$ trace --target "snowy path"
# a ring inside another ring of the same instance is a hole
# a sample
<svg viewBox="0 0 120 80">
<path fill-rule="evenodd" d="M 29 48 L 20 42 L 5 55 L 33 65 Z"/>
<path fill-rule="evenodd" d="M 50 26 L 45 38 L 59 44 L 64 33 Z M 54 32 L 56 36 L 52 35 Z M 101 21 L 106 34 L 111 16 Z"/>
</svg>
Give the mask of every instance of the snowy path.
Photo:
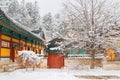
<svg viewBox="0 0 120 80">
<path fill-rule="evenodd" d="M 22 68 L 21 70 L 17 70 L 13 72 L 10 72 L 0 73 L 0 80 L 79 80 L 79 79 L 73 76 L 73 75 L 66 72 L 62 70 L 58 69 L 35 69 L 35 71 L 32 71 L 32 69 L 30 69 L 27 71 L 26 72 L 24 68 L 22 71 Z"/>
<path fill-rule="evenodd" d="M 90 76 L 88 75 L 97 76 L 103 76 L 107 75 L 108 77 L 108 75 L 119 76 L 120 78 L 120 70 L 109 70 L 111 71 L 104 70 L 97 68 L 99 69 L 87 70 L 78 70 L 62 69 L 35 69 L 35 71 L 32 71 L 32 69 L 30 69 L 27 71 L 24 69 L 17 70 L 13 72 L 8 72 L 0 73 L 0 80 L 87 80 L 89 79 L 84 79 L 75 77 L 75 75 L 85 75 Z M 109 80 L 120 80 L 120 79 L 106 79 Z M 96 80 L 95 78 L 94 80 Z"/>
</svg>

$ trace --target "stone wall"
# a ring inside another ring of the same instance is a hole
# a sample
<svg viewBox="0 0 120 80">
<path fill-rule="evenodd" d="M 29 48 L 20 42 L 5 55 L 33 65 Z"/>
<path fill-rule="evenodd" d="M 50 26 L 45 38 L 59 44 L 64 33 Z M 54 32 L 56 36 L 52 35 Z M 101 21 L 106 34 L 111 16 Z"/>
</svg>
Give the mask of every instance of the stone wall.
<svg viewBox="0 0 120 80">
<path fill-rule="evenodd" d="M 77 69 L 90 68 L 91 60 L 90 58 L 66 58 L 65 61 L 65 68 Z M 101 59 L 95 59 L 95 66 L 97 67 L 101 67 L 102 65 L 103 60 Z"/>
<path fill-rule="evenodd" d="M 64 61 L 64 67 L 67 68 L 72 68 L 70 67 L 75 68 L 82 66 L 89 65 L 90 65 L 91 61 L 91 59 L 89 58 L 83 58 L 77 57 L 79 58 L 75 57 L 67 57 L 69 58 L 65 58 Z M 95 59 L 95 66 L 98 67 L 102 67 L 103 61 L 103 59 L 99 58 L 97 59 Z M 47 58 L 43 58 L 42 60 L 41 67 L 42 68 L 47 68 Z"/>
<path fill-rule="evenodd" d="M 64 61 L 64 68 L 73 69 L 82 69 L 86 67 L 87 65 L 88 67 L 86 68 L 90 67 L 91 59 L 90 58 L 86 58 L 74 57 L 67 57 L 69 58 L 65 58 Z M 11 62 L 3 62 L 5 63 L 0 62 L 0 72 L 13 71 L 17 69 L 25 68 L 23 66 L 14 62 L 15 63 Z M 41 66 L 40 64 L 39 68 L 47 68 L 47 58 L 42 58 L 41 61 Z M 101 59 L 96 59 L 95 62 L 95 66 L 100 67 L 102 66 L 103 62 L 103 60 Z"/>
<path fill-rule="evenodd" d="M 112 62 L 104 62 L 103 65 L 103 69 L 108 70 L 120 70 L 120 61 L 114 61 Z"/>
<path fill-rule="evenodd" d="M 47 58 L 42 58 L 41 61 L 42 63 L 40 65 L 41 68 L 47 68 Z"/>
</svg>

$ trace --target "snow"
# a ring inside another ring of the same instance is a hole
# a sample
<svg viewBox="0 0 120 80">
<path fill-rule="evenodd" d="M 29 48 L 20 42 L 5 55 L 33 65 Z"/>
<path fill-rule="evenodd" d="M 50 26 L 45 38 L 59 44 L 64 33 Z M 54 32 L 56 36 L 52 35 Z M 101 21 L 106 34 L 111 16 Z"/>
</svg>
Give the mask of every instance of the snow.
<svg viewBox="0 0 120 80">
<path fill-rule="evenodd" d="M 5 7 L 4 6 L 0 6 L 1 9 L 4 13 L 7 18 L 14 23 L 19 27 L 20 27 L 33 35 L 38 38 L 39 38 L 43 41 L 45 41 L 42 37 L 37 35 L 30 31 L 33 31 L 28 27 L 20 23 L 13 18 L 9 16 L 7 12 L 5 11 L 7 11 Z"/>
<path fill-rule="evenodd" d="M 42 37 L 35 34 L 31 32 L 31 29 L 24 25 L 13 19 L 12 17 L 8 16 L 9 15 L 5 13 L 5 14 L 9 20 L 10 20 L 14 23 L 19 27 L 19 26 L 30 33 L 38 38 L 39 38 L 43 41 L 45 41 Z"/>
<path fill-rule="evenodd" d="M 38 69 L 34 71 L 29 70 L 29 71 L 26 72 L 24 69 L 20 69 L 22 70 L 17 70 L 13 72 L 1 73 L 0 74 L 0 80 L 42 80 L 40 79 L 45 80 L 57 80 L 55 79 L 60 80 L 79 80 L 77 78 L 73 77 L 73 75 L 67 73 L 67 72 L 61 70 L 53 69 L 55 70 L 51 69 Z"/>
<path fill-rule="evenodd" d="M 22 51 L 18 51 L 18 55 L 24 57 L 22 58 L 24 63 L 25 62 L 26 62 L 27 59 L 29 62 L 33 62 L 35 64 L 39 64 L 40 63 L 40 59 L 44 57 L 38 57 L 37 53 L 36 55 L 35 52 L 31 51 L 23 50 Z"/>
<path fill-rule="evenodd" d="M 120 76 L 120 70 L 112 70 L 106 71 L 108 70 L 103 70 L 100 68 L 95 69 L 81 70 L 76 70 L 64 69 L 66 68 L 62 69 L 37 69 L 39 68 L 35 69 L 35 71 L 32 71 L 32 69 L 30 69 L 27 71 L 24 69 L 20 69 L 13 72 L 8 72 L 0 73 L 0 80 L 87 80 L 89 79 L 78 78 L 74 76 L 77 75 L 88 75 L 99 76 L 103 76 L 107 75 L 108 77 L 108 75 L 115 76 Z M 120 80 L 120 79 L 107 79 L 110 80 Z"/>
</svg>

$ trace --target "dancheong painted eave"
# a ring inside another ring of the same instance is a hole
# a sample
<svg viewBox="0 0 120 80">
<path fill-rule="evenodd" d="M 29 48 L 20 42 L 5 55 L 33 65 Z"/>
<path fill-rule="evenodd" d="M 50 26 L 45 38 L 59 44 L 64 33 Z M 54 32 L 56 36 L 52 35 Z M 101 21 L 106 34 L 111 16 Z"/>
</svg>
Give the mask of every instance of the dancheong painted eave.
<svg viewBox="0 0 120 80">
<path fill-rule="evenodd" d="M 0 10 L 0 29 L 3 30 L 3 29 L 7 31 L 8 29 L 8 35 L 12 30 L 12 33 L 11 34 L 15 36 L 21 37 L 21 39 L 25 40 L 26 38 L 28 42 L 29 40 L 31 42 L 32 40 L 33 43 L 36 42 L 40 43 L 41 45 L 41 42 L 43 46 L 43 41 L 45 40 L 41 38 L 36 35 L 29 30 L 28 31 L 28 27 L 26 30 L 26 26 L 23 25 L 13 19 L 8 16 L 6 15 L 8 14 L 3 13 L 5 12 L 1 10 L 1 7 Z"/>
</svg>

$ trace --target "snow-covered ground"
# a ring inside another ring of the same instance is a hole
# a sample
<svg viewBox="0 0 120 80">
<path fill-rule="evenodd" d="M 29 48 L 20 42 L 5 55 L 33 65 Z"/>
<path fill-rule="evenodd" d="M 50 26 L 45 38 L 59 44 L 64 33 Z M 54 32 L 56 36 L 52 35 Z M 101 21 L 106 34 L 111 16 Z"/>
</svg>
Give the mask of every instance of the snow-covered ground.
<svg viewBox="0 0 120 80">
<path fill-rule="evenodd" d="M 108 76 L 108 75 L 112 76 L 116 76 L 120 77 L 120 70 L 112 70 L 106 71 L 108 70 L 103 70 L 100 68 L 96 69 L 89 70 L 91 69 L 82 70 L 78 70 L 62 69 L 35 69 L 35 71 L 32 71 L 32 69 L 30 69 L 27 71 L 24 69 L 20 69 L 13 72 L 8 72 L 0 73 L 0 80 L 87 80 L 89 79 L 78 78 L 74 76 L 77 75 L 86 75 L 101 76 L 103 75 L 106 76 L 104 75 Z M 117 79 L 106 79 L 107 80 L 120 80 L 120 78 L 115 78 Z M 96 80 L 101 80 L 99 79 L 93 79 Z M 102 80 L 106 80 L 104 79 L 102 79 Z M 92 78 L 91 80 L 93 80 Z"/>
</svg>

